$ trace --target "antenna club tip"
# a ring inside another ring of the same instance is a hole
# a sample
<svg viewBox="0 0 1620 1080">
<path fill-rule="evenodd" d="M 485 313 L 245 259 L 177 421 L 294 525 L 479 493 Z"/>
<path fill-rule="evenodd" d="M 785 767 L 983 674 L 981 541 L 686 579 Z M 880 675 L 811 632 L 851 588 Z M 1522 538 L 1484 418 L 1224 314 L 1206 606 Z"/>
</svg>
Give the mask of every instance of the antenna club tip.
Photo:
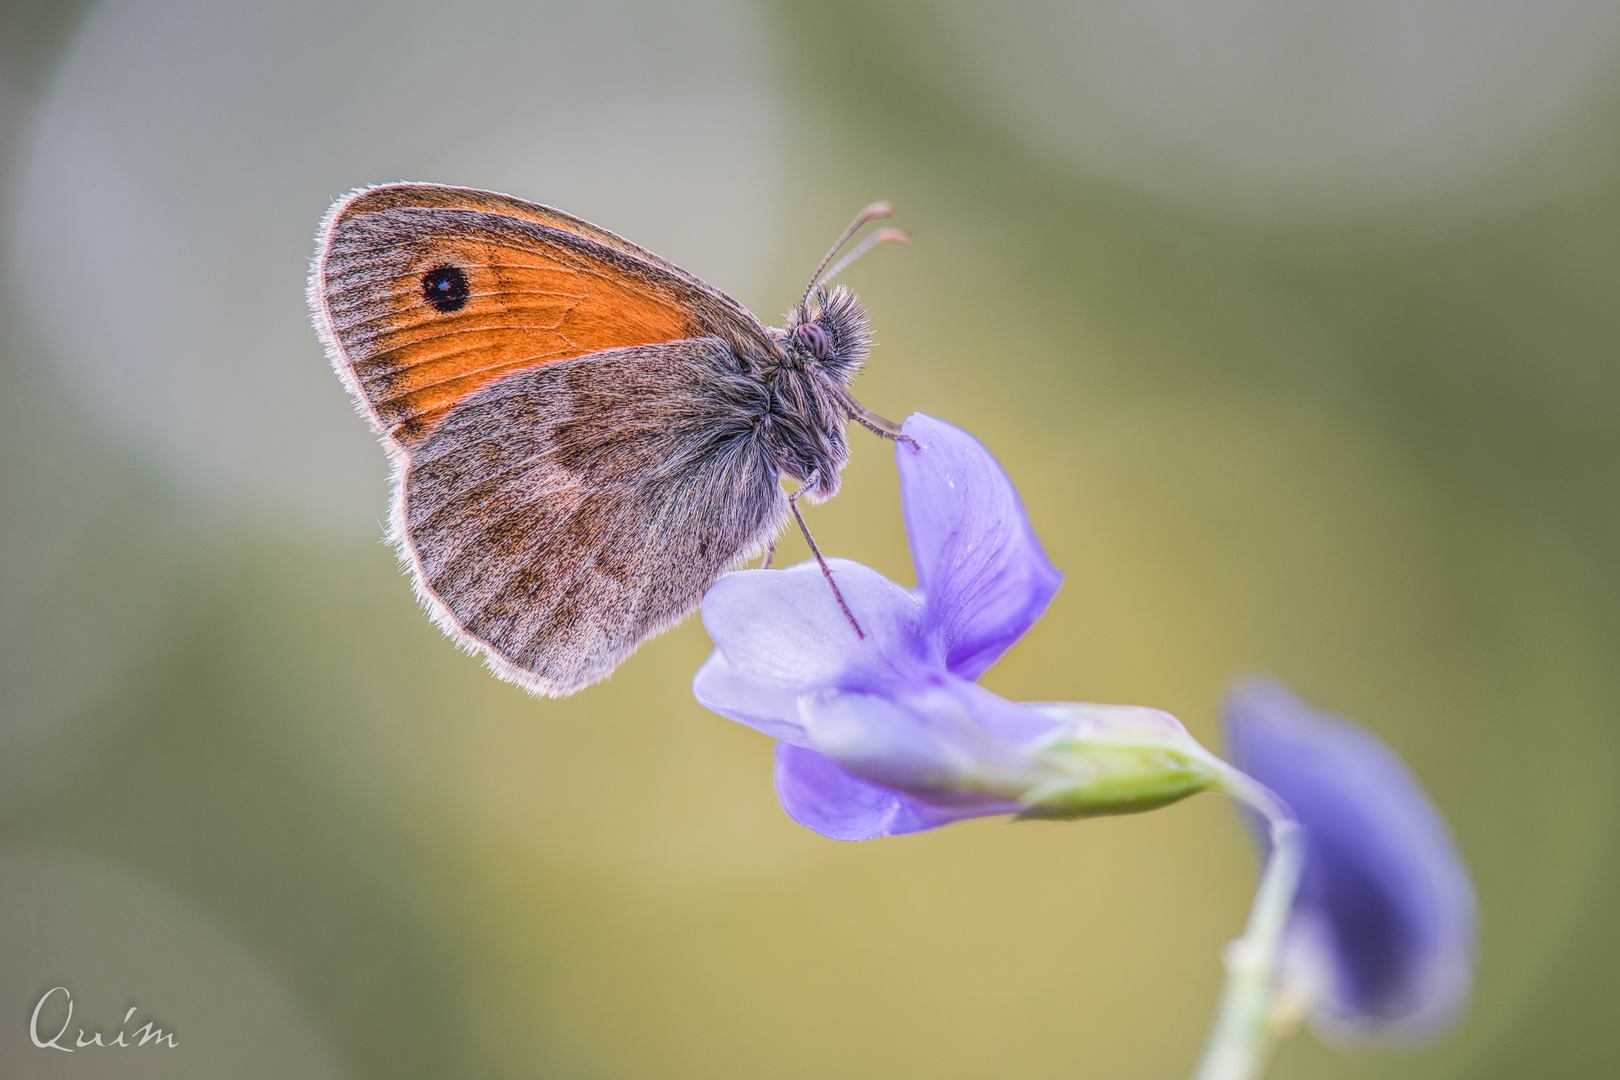
<svg viewBox="0 0 1620 1080">
<path fill-rule="evenodd" d="M 872 203 L 865 208 L 859 216 L 863 220 L 870 220 L 891 217 L 895 211 L 892 203 L 886 200 L 881 200 Z"/>
<path fill-rule="evenodd" d="M 911 236 L 907 231 L 896 228 L 886 228 L 879 231 L 879 243 L 889 243 L 910 244 Z"/>
</svg>

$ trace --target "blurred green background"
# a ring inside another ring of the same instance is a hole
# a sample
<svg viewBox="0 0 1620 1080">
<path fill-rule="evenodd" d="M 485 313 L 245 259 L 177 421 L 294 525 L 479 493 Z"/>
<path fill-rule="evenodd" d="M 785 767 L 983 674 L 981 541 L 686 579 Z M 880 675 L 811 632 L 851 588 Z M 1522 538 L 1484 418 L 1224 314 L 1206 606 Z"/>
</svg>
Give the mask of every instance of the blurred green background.
<svg viewBox="0 0 1620 1080">
<path fill-rule="evenodd" d="M 1403 753 L 1451 823 L 1483 905 L 1477 996 L 1459 1029 L 1427 1048 L 1342 1052 L 1303 1034 L 1281 1047 L 1274 1078 L 1620 1076 L 1616 698 L 1620 685 L 1620 5 L 1586 0 L 1116 0 L 1091 4 L 642 0 L 587 4 L 26 2 L 0 5 L 0 273 L 0 1072 L 9 1077 L 1175 1077 L 1189 1073 L 1215 1002 L 1219 947 L 1239 930 L 1256 867 L 1235 814 L 1212 796 L 1141 817 L 1060 826 L 986 821 L 854 846 L 821 839 L 787 820 L 770 789 L 770 741 L 697 707 L 687 683 L 710 646 L 695 620 L 644 648 L 608 682 L 564 701 L 539 701 L 496 681 L 431 627 L 381 540 L 386 466 L 309 331 L 302 293 L 315 225 L 332 199 L 357 185 L 407 178 L 500 189 L 595 219 L 693 270 L 774 322 L 853 210 L 892 199 L 914 245 L 875 252 L 849 273 L 881 341 L 857 392 L 884 415 L 924 411 L 970 428 L 1002 459 L 1067 583 L 1046 619 L 985 681 L 1010 698 L 1137 702 L 1169 709 L 1214 745 L 1213 705 L 1235 671 L 1270 669 L 1316 705 L 1355 716 Z M 842 495 L 810 518 L 824 548 L 911 581 L 889 450 L 858 432 Z M 128 1006 L 176 1033 L 181 1048 L 56 1053 L 28 1043 L 29 1011 L 56 984 L 73 989 L 76 1024 L 113 1032 Z"/>
</svg>

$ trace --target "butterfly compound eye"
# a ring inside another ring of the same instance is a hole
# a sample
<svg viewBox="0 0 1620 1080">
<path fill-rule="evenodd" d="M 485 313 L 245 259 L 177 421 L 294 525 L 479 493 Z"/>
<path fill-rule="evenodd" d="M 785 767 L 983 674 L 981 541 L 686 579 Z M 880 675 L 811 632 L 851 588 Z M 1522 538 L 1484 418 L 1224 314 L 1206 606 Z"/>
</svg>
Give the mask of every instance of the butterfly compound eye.
<svg viewBox="0 0 1620 1080">
<path fill-rule="evenodd" d="M 458 267 L 446 265 L 433 268 L 422 276 L 422 288 L 425 301 L 441 313 L 455 312 L 464 306 L 469 296 L 469 284 L 466 274 Z"/>
<path fill-rule="evenodd" d="M 801 324 L 794 332 L 796 339 L 818 359 L 826 360 L 831 352 L 830 337 L 822 327 L 813 322 Z"/>
</svg>

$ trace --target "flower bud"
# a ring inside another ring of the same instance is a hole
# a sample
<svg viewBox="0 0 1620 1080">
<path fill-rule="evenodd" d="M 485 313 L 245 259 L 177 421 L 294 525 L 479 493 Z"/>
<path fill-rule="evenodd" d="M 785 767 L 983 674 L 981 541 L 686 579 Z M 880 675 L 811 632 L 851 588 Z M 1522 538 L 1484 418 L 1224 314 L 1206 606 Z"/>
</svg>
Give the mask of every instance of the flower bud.
<svg viewBox="0 0 1620 1080">
<path fill-rule="evenodd" d="M 1372 734 L 1348 720 L 1312 709 L 1276 680 L 1254 676 L 1235 685 L 1222 709 L 1234 764 L 1288 803 L 1306 834 L 1307 859 L 1283 947 L 1282 987 L 1312 1018 L 1318 1030 L 1332 1039 L 1412 1041 L 1428 1038 L 1457 1019 L 1466 1004 L 1472 984 L 1477 916 L 1471 878 L 1442 817 L 1400 758 Z"/>
<path fill-rule="evenodd" d="M 1066 819 L 1152 810 L 1210 788 L 1216 782 L 1220 765 L 1170 714 L 1141 706 L 1056 703 L 1042 703 L 1029 706 L 1062 723 L 1060 729 L 1042 741 L 1034 752 L 1045 769 L 1057 774 L 1023 793 L 1021 818 Z"/>
</svg>

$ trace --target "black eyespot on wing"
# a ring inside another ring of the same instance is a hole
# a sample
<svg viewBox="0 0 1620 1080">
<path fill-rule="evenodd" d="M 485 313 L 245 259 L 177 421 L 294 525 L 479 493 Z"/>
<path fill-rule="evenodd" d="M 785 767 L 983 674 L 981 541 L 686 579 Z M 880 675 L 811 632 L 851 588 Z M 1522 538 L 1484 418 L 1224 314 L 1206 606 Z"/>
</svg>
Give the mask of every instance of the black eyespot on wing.
<svg viewBox="0 0 1620 1080">
<path fill-rule="evenodd" d="M 441 314 L 455 312 L 464 306 L 470 294 L 468 279 L 464 271 L 455 266 L 443 265 L 427 271 L 422 278 L 423 299 Z"/>
</svg>

